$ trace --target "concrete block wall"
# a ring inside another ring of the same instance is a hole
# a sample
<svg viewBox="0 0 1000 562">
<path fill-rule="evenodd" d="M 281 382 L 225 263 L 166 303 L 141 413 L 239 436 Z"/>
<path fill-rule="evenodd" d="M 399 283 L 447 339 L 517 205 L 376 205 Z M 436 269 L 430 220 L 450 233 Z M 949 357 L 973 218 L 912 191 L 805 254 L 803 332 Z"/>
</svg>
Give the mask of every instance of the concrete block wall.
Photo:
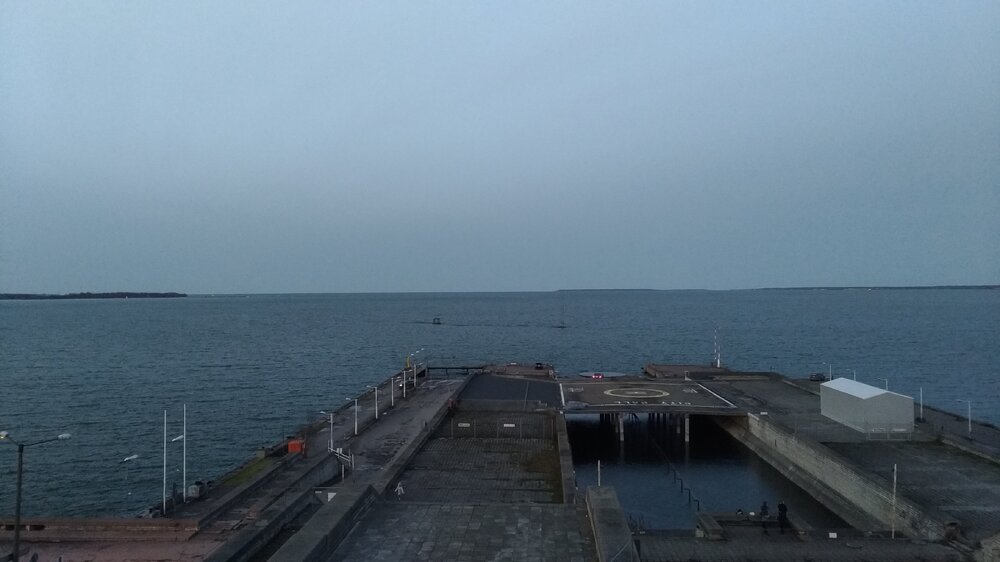
<svg viewBox="0 0 1000 562">
<path fill-rule="evenodd" d="M 982 541 L 980 550 L 975 553 L 975 559 L 980 562 L 1000 562 L 1000 533 L 998 533 Z"/>
<path fill-rule="evenodd" d="M 190 519 L 138 518 L 132 519 L 68 518 L 37 518 L 21 521 L 21 539 L 26 542 L 59 542 L 85 540 L 90 541 L 119 541 L 125 539 L 139 541 L 185 541 L 198 531 L 198 521 Z M 0 542 L 12 541 L 14 527 L 13 519 L 0 519 Z"/>
<path fill-rule="evenodd" d="M 849 461 L 812 439 L 792 433 L 783 427 L 752 414 L 745 418 L 716 419 L 720 425 L 788 478 L 811 494 L 852 525 L 864 530 L 887 531 L 893 526 L 892 482 L 858 469 Z M 947 518 L 908 499 L 897 491 L 895 528 L 904 535 L 937 541 L 945 537 Z"/>
<path fill-rule="evenodd" d="M 572 460 L 572 452 L 568 437 L 568 432 L 564 415 L 561 413 L 554 414 L 555 422 L 556 438 L 559 457 L 562 486 L 563 504 L 573 504 L 576 500 L 576 487 L 575 472 Z"/>
<path fill-rule="evenodd" d="M 640 558 L 635 546 L 627 520 L 613 487 L 607 486 L 599 487 L 593 486 L 586 489 L 586 503 L 594 535 L 599 562 L 639 562 Z"/>
</svg>

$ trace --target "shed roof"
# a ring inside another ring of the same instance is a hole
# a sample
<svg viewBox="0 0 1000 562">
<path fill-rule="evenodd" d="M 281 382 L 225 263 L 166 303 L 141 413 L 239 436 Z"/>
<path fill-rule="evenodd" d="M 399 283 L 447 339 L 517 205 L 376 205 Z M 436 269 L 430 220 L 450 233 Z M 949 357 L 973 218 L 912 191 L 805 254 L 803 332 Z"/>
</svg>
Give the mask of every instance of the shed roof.
<svg viewBox="0 0 1000 562">
<path fill-rule="evenodd" d="M 821 385 L 856 397 L 862 399 L 867 399 L 887 393 L 888 391 L 850 379 L 841 377 L 821 384 Z"/>
</svg>

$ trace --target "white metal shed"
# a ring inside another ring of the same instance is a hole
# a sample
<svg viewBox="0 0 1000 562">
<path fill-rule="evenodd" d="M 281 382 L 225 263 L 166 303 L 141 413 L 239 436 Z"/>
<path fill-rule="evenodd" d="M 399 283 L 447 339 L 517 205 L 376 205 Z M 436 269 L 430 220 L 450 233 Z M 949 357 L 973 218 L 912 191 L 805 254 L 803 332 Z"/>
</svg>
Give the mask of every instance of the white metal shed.
<svg viewBox="0 0 1000 562">
<path fill-rule="evenodd" d="M 913 432 L 914 416 L 913 398 L 845 378 L 838 378 L 822 384 L 820 388 L 821 406 L 821 414 L 846 426 L 868 434 L 882 434 L 890 437 Z"/>
</svg>

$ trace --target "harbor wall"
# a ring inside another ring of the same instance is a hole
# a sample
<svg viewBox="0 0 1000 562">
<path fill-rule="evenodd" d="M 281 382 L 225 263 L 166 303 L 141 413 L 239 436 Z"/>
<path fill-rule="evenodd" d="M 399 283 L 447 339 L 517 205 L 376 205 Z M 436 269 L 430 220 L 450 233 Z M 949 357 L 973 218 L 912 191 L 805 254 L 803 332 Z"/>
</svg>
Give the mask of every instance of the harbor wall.
<svg viewBox="0 0 1000 562">
<path fill-rule="evenodd" d="M 451 393 L 451 399 L 444 401 L 427 419 L 423 428 L 369 484 L 350 482 L 337 491 L 337 496 L 330 502 L 322 506 L 297 533 L 281 546 L 269 560 L 274 562 L 287 561 L 303 562 L 328 560 L 341 541 L 373 504 L 381 499 L 391 488 L 410 462 L 453 408 L 454 398 L 460 395 L 471 378 L 469 377 Z M 219 558 L 218 561 L 235 562 L 240 559 Z"/>
<path fill-rule="evenodd" d="M 555 424 L 557 447 L 559 458 L 562 487 L 563 504 L 572 504 L 576 502 L 576 489 L 575 470 L 573 466 L 572 456 L 572 452 L 568 437 L 568 432 L 565 417 L 562 413 L 557 412 L 554 416 Z"/>
<path fill-rule="evenodd" d="M 885 532 L 896 526 L 897 531 L 907 536 L 936 541 L 944 539 L 950 524 L 947 518 L 910 500 L 896 491 L 894 519 L 892 484 L 881 477 L 869 474 L 857 468 L 848 460 L 816 441 L 794 433 L 757 415 L 750 414 L 745 418 L 715 418 L 716 423 L 766 461 L 794 483 L 806 491 L 850 524 L 858 529 Z"/>
<path fill-rule="evenodd" d="M 600 487 L 592 486 L 587 488 L 586 495 L 586 504 L 595 540 L 598 558 L 599 562 L 639 562 L 640 558 L 635 546 L 632 534 L 625 515 L 613 487 L 607 486 Z"/>
<path fill-rule="evenodd" d="M 198 531 L 198 521 L 191 519 L 165 519 L 137 518 L 133 519 L 95 518 L 34 518 L 21 521 L 21 540 L 25 542 L 58 542 L 83 540 L 92 541 L 119 541 L 124 540 L 147 541 L 185 541 Z M 2 518 L 0 522 L 0 542 L 13 540 L 14 518 Z"/>
</svg>

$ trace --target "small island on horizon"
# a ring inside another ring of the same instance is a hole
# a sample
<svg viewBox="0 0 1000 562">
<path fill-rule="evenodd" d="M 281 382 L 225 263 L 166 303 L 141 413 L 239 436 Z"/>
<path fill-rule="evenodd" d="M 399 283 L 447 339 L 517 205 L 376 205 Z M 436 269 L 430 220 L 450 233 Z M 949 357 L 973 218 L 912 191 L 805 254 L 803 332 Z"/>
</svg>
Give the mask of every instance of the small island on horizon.
<svg viewBox="0 0 1000 562">
<path fill-rule="evenodd" d="M 52 294 L 8 293 L 0 293 L 0 300 L 58 300 L 81 299 L 117 299 L 140 298 L 180 298 L 187 297 L 187 294 L 174 292 L 98 292 L 96 293 L 86 292 L 80 293 Z"/>
</svg>

